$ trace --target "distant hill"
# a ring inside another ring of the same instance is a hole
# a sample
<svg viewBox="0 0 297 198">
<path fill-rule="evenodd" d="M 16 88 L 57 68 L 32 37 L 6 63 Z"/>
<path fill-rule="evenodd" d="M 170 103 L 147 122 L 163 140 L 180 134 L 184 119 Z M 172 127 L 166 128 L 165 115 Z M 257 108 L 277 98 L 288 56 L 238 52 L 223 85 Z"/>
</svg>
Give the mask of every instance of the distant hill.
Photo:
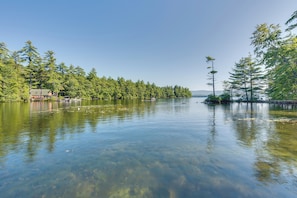
<svg viewBox="0 0 297 198">
<path fill-rule="evenodd" d="M 204 90 L 194 90 L 196 91 L 191 91 L 192 93 L 192 97 L 206 97 L 211 94 L 212 94 L 212 91 Z M 223 91 L 219 90 L 220 91 L 216 91 L 216 95 L 220 95 L 223 94 Z"/>
</svg>

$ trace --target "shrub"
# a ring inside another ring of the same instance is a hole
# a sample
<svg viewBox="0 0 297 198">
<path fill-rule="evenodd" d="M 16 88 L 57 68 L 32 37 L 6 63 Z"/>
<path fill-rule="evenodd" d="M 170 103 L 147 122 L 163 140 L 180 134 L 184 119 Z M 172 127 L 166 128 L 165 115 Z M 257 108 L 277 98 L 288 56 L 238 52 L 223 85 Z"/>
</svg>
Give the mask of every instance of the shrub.
<svg viewBox="0 0 297 198">
<path fill-rule="evenodd" d="M 229 103 L 230 101 L 230 95 L 228 93 L 224 93 L 219 96 L 209 95 L 208 96 L 205 100 L 206 103 L 217 104 L 225 103 Z"/>
</svg>

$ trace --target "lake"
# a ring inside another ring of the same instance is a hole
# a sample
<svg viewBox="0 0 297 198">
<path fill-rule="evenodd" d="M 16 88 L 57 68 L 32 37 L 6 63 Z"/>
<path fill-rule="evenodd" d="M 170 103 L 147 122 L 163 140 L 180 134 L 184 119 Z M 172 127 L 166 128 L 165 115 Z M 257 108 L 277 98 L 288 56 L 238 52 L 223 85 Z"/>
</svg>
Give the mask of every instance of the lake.
<svg viewBox="0 0 297 198">
<path fill-rule="evenodd" d="M 158 100 L 153 102 L 139 101 L 119 101 L 115 102 L 101 101 L 85 101 L 74 103 L 37 102 L 33 103 L 8 103 L 0 104 L 0 193 L 2 198 L 11 197 L 67 197 L 140 198 L 159 197 L 163 198 L 216 197 L 296 197 L 297 189 L 297 110 L 290 106 L 280 106 L 261 103 L 257 104 L 236 103 L 228 105 L 208 105 L 201 103 L 204 98 L 192 98 L 188 99 L 178 99 Z"/>
</svg>

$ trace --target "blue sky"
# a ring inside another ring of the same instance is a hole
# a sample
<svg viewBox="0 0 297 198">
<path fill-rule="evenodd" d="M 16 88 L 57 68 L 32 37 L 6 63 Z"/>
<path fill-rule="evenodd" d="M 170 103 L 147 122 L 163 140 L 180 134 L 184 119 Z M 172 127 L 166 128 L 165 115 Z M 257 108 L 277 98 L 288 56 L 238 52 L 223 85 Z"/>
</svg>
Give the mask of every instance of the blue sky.
<svg viewBox="0 0 297 198">
<path fill-rule="evenodd" d="M 22 48 L 27 40 L 31 40 L 42 56 L 49 50 L 54 50 L 58 63 L 64 62 L 68 65 L 81 66 L 87 73 L 94 67 L 99 77 L 103 76 L 115 78 L 122 77 L 135 81 L 139 80 L 154 83 L 159 86 L 176 85 L 187 87 L 191 90 L 212 90 L 207 84 L 207 65 L 205 56 L 211 56 L 215 58 L 215 69 L 218 70 L 216 85 L 218 89 L 222 89 L 222 81 L 227 79 L 236 61 L 254 51 L 250 44 L 250 38 L 257 24 L 266 23 L 280 24 L 282 28 L 286 29 L 285 22 L 297 8 L 297 0 L 167 0 L 53 0 L 49 1 L 33 0 L 1 0 L 0 16 L 1 20 L 0 42 L 5 42 L 9 50 L 18 50 Z"/>
</svg>

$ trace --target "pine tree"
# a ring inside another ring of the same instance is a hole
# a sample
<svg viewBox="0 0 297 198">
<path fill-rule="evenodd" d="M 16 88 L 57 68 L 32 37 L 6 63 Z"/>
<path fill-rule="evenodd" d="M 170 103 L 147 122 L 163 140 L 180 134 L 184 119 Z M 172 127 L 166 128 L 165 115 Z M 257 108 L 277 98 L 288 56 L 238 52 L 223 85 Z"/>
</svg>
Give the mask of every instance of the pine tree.
<svg viewBox="0 0 297 198">
<path fill-rule="evenodd" d="M 245 98 L 246 100 L 251 101 L 255 100 L 255 94 L 262 89 L 262 80 L 263 76 L 262 72 L 261 67 L 254 62 L 250 56 L 243 58 L 237 63 L 236 63 L 234 69 L 233 67 L 233 72 L 230 73 L 230 83 L 232 88 L 236 90 L 239 90 L 244 92 Z"/>
<path fill-rule="evenodd" d="M 206 60 L 207 64 L 209 62 L 211 62 L 211 66 L 206 67 L 209 69 L 210 69 L 209 75 L 210 73 L 210 78 L 208 78 L 212 81 L 211 82 L 207 84 L 211 86 L 212 86 L 213 95 L 215 98 L 215 75 L 217 72 L 218 71 L 214 70 L 214 60 L 215 60 L 214 58 L 210 56 L 206 56 Z"/>
</svg>

